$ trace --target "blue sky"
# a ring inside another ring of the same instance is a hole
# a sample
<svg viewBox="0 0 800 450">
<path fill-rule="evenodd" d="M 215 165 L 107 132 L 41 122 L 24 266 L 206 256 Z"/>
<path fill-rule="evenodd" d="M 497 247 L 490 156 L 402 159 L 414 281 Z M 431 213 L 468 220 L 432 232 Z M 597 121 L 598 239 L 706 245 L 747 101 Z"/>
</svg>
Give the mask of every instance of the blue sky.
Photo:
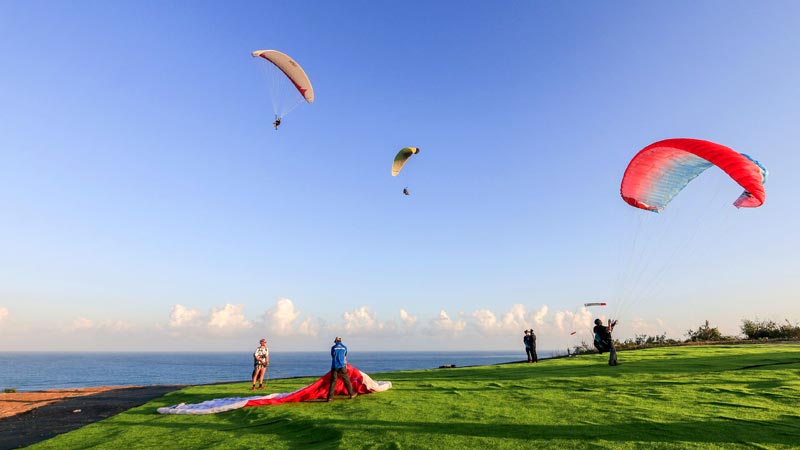
<svg viewBox="0 0 800 450">
<path fill-rule="evenodd" d="M 567 333 L 596 313 L 581 311 L 580 304 L 601 299 L 610 303 L 603 316 L 619 315 L 618 337 L 665 333 L 674 339 L 707 320 L 734 335 L 742 318 L 800 321 L 800 290 L 795 283 L 800 238 L 794 175 L 800 163 L 796 145 L 800 80 L 800 5 L 791 1 L 555 2 L 192 2 L 1 2 L 0 6 L 0 153 L 0 209 L 0 350 L 238 350 L 267 335 L 274 350 L 324 349 L 338 333 L 357 349 L 517 349 L 524 327 L 539 329 L 541 348 L 565 348 L 578 342 Z M 629 159 L 646 144 L 670 137 L 705 138 L 754 156 L 770 170 L 765 206 L 751 211 L 731 207 L 742 189 L 714 167 L 695 181 L 659 216 L 632 209 L 619 198 L 619 182 Z M 276 48 L 296 58 L 313 80 L 317 101 L 293 110 L 276 133 L 266 81 L 250 51 Z M 404 145 L 422 148 L 397 179 L 389 176 L 392 157 Z"/>
</svg>

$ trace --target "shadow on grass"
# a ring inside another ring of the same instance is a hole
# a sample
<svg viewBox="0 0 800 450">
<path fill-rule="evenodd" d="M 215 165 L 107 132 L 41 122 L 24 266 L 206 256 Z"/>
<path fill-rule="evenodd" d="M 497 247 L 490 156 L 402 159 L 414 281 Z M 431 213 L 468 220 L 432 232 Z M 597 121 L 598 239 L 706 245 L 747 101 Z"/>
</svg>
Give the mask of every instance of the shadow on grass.
<svg viewBox="0 0 800 450">
<path fill-rule="evenodd" d="M 722 443 L 753 442 L 790 444 L 795 443 L 800 429 L 800 417 L 788 417 L 775 421 L 762 421 L 718 420 L 663 423 L 636 421 L 624 425 L 603 426 L 595 424 L 553 425 L 462 423 L 391 422 L 383 421 L 361 421 L 357 423 L 337 422 L 338 425 L 354 428 L 364 428 L 372 432 L 392 432 L 423 434 L 436 434 L 503 439 L 507 438 L 531 440 L 543 439 L 548 440 L 602 440 L 622 442 L 675 442 Z"/>
<path fill-rule="evenodd" d="M 340 444 L 343 437 L 343 430 L 350 430 L 373 434 L 390 433 L 415 435 L 416 439 L 435 438 L 478 438 L 511 439 L 534 441 L 564 440 L 589 441 L 678 443 L 683 442 L 718 444 L 738 444 L 749 443 L 795 445 L 800 434 L 800 416 L 782 416 L 779 420 L 765 421 L 751 421 L 732 418 L 719 417 L 712 420 L 671 422 L 667 423 L 636 420 L 625 424 L 606 425 L 578 423 L 569 425 L 506 424 L 470 422 L 404 422 L 377 420 L 356 420 L 334 419 L 314 420 L 283 417 L 275 417 L 252 421 L 238 415 L 231 421 L 239 423 L 195 424 L 195 428 L 221 433 L 234 432 L 238 435 L 253 434 L 263 437 L 272 436 L 296 448 L 310 448 Z M 173 430 L 177 433 L 186 431 L 186 423 L 151 423 L 147 426 Z M 116 421 L 121 425 L 125 425 L 125 421 Z"/>
<path fill-rule="evenodd" d="M 332 426 L 326 421 L 300 418 L 290 414 L 282 414 L 266 417 L 249 408 L 214 416 L 213 423 L 205 422 L 207 416 L 171 416 L 169 421 L 148 421 L 144 426 L 140 421 L 123 419 L 121 415 L 113 421 L 114 428 L 145 426 L 150 430 L 148 436 L 156 441 L 163 442 L 163 436 L 171 436 L 177 448 L 182 448 L 181 438 L 185 437 L 189 443 L 193 437 L 185 435 L 188 427 L 214 441 L 213 435 L 219 438 L 235 434 L 238 445 L 246 445 L 247 439 L 255 437 L 259 442 L 284 442 L 292 448 L 310 449 L 335 447 L 343 440 L 343 430 L 351 428 L 346 425 L 342 427 Z M 105 443 L 113 441 L 101 438 Z M 152 414 L 141 411 L 143 414 L 152 416 Z M 226 420 L 218 420 L 222 416 Z"/>
</svg>

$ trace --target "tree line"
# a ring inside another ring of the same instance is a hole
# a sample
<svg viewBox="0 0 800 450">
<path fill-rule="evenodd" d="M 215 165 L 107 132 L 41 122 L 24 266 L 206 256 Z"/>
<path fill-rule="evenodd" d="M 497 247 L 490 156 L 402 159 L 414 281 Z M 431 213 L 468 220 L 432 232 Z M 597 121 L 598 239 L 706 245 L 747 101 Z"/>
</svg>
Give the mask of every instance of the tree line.
<svg viewBox="0 0 800 450">
<path fill-rule="evenodd" d="M 688 330 L 685 334 L 686 340 L 667 338 L 666 333 L 653 336 L 645 334 L 636 335 L 623 341 L 615 340 L 615 348 L 620 349 L 629 349 L 655 346 L 676 345 L 698 343 L 737 341 L 782 340 L 800 340 L 800 324 L 796 323 L 792 324 L 787 318 L 783 323 L 777 323 L 772 320 L 759 320 L 743 319 L 740 328 L 742 335 L 738 336 L 723 335 L 716 326 L 711 326 L 708 320 L 697 328 Z M 583 342 L 574 348 L 575 354 L 596 352 L 592 343 Z"/>
</svg>

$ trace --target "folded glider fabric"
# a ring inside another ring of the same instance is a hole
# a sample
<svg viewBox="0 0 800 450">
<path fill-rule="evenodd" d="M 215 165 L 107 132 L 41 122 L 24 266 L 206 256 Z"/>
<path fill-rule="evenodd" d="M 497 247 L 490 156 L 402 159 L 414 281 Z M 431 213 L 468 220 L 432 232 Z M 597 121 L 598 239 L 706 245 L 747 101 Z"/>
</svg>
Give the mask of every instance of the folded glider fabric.
<svg viewBox="0 0 800 450">
<path fill-rule="evenodd" d="M 252 406 L 260 406 L 323 399 L 327 397 L 330 384 L 330 371 L 313 383 L 293 392 L 285 393 L 274 393 L 263 396 L 215 399 L 196 404 L 187 404 L 183 403 L 167 407 L 158 408 L 157 411 L 162 414 L 212 414 Z M 387 381 L 375 381 L 366 374 L 351 365 L 347 365 L 348 373 L 353 389 L 359 394 L 363 394 L 386 391 L 392 387 L 392 383 Z M 341 378 L 337 378 L 336 395 L 348 393 Z"/>
</svg>

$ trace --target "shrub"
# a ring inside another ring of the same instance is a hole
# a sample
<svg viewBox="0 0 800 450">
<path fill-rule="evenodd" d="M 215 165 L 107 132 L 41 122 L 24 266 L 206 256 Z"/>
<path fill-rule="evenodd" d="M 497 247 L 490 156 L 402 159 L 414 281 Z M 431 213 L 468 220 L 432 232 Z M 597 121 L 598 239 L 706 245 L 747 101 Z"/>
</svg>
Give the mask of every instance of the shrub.
<svg viewBox="0 0 800 450">
<path fill-rule="evenodd" d="M 800 339 L 800 326 L 796 322 L 793 326 L 786 318 L 785 320 L 786 324 L 780 326 L 781 338 L 786 339 Z"/>
<path fill-rule="evenodd" d="M 704 325 L 702 325 L 696 330 L 688 330 L 686 334 L 689 338 L 688 341 L 696 342 L 699 341 L 718 341 L 726 339 L 726 337 L 723 337 L 721 333 L 717 327 L 710 327 L 709 321 L 707 319 Z"/>
<path fill-rule="evenodd" d="M 747 339 L 800 339 L 800 325 L 796 324 L 792 325 L 787 319 L 785 324 L 779 325 L 771 320 L 762 320 L 764 321 L 743 319 L 740 329 Z"/>
<path fill-rule="evenodd" d="M 628 349 L 632 348 L 645 347 L 669 345 L 680 343 L 676 340 L 667 338 L 665 332 L 664 334 L 652 336 L 645 334 L 637 334 L 634 338 L 630 338 L 620 343 L 617 341 L 616 345 L 617 349 Z"/>
<path fill-rule="evenodd" d="M 594 347 L 593 343 L 588 343 L 582 340 L 580 344 L 574 347 L 572 354 L 575 355 L 585 354 L 592 353 L 598 353 Z"/>
</svg>

